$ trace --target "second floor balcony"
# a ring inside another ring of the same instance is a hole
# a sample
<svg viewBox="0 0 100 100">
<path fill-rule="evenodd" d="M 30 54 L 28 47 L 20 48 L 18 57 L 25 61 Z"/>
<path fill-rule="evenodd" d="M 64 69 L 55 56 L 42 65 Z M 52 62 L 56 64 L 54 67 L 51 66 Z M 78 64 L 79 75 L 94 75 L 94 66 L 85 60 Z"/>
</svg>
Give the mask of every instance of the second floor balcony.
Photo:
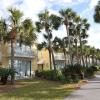
<svg viewBox="0 0 100 100">
<path fill-rule="evenodd" d="M 14 56 L 17 57 L 23 57 L 27 58 L 25 57 L 30 58 L 34 58 L 35 54 L 33 50 L 29 47 L 27 46 L 28 47 L 24 46 L 20 47 L 19 46 L 15 46 L 14 49 Z M 9 48 L 9 56 L 11 56 L 11 48 Z"/>
<path fill-rule="evenodd" d="M 63 53 L 56 53 L 54 54 L 55 60 L 65 60 L 64 55 Z"/>
</svg>

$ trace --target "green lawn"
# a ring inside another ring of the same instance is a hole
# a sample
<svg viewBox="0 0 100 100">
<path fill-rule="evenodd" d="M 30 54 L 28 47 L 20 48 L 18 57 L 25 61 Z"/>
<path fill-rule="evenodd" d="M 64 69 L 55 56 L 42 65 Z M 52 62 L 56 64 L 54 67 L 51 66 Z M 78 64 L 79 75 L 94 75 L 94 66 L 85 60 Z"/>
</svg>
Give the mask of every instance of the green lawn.
<svg viewBox="0 0 100 100">
<path fill-rule="evenodd" d="M 18 83 L 23 84 L 20 87 L 16 86 L 17 88 L 11 91 L 9 89 L 9 92 L 1 93 L 0 94 L 0 100 L 63 100 L 64 98 L 65 97 L 71 93 L 74 89 L 73 85 L 70 86 L 70 85 L 58 83 L 59 82 L 53 82 L 44 80 L 36 79 L 31 79 L 29 80 L 23 80 L 16 83 Z"/>
</svg>

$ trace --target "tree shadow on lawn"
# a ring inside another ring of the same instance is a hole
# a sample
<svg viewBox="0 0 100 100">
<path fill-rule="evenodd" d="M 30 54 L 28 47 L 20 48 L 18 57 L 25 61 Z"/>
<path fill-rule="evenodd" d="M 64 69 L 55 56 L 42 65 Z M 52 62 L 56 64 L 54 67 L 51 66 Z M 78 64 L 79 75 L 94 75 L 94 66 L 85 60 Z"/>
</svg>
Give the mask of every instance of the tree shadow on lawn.
<svg viewBox="0 0 100 100">
<path fill-rule="evenodd" d="M 28 84 L 28 85 L 24 87 L 18 88 L 10 92 L 1 94 L 0 96 L 0 100 L 60 100 L 65 98 L 63 97 L 65 97 L 69 94 L 75 89 L 66 87 L 66 85 L 56 82 L 54 82 L 43 80 L 37 80 L 37 79 L 34 81 L 25 81 L 24 83 Z"/>
</svg>

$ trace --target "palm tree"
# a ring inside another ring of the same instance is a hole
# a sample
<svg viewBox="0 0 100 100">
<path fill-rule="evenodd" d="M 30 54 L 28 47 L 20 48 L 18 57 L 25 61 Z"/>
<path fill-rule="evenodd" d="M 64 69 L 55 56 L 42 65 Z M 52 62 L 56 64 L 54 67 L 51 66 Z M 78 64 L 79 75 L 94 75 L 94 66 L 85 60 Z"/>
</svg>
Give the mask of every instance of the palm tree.
<svg viewBox="0 0 100 100">
<path fill-rule="evenodd" d="M 96 65 L 98 65 L 98 62 L 100 58 L 100 49 L 96 49 L 96 55 L 95 53 L 96 57 Z"/>
<path fill-rule="evenodd" d="M 95 8 L 94 19 L 94 20 L 96 23 L 100 23 L 100 1 L 98 1 L 98 3 Z"/>
<path fill-rule="evenodd" d="M 46 34 L 48 37 L 47 41 L 48 39 L 49 53 L 50 65 L 50 69 L 52 69 L 51 62 L 51 54 L 52 56 L 53 64 L 55 71 L 56 69 L 54 59 L 53 51 L 52 47 L 52 43 L 50 38 L 50 34 L 52 34 L 52 30 L 54 29 L 57 30 L 60 24 L 60 18 L 55 16 L 56 15 L 50 15 L 48 11 L 46 9 L 44 13 L 41 13 L 37 16 L 39 17 L 39 21 L 37 22 L 36 23 L 38 33 L 39 31 L 40 33 L 42 29 L 44 29 L 46 33 Z"/>
<path fill-rule="evenodd" d="M 49 51 L 50 51 L 50 47 L 48 41 L 48 35 L 44 34 L 43 35 L 43 36 L 45 40 L 45 41 L 37 45 L 38 50 L 42 50 L 44 48 L 48 50 Z M 51 62 L 52 64 L 51 58 L 51 54 L 49 54 L 49 59 Z M 49 37 L 50 39 L 51 40 L 52 39 L 52 35 L 51 33 Z M 52 66 L 50 66 L 51 71 L 52 70 Z M 52 42 L 53 41 L 51 41 L 51 42 Z"/>
<path fill-rule="evenodd" d="M 21 44 L 25 44 L 26 46 L 30 46 L 30 48 L 33 43 L 37 38 L 36 33 L 35 34 L 36 29 L 33 25 L 32 20 L 28 18 L 26 18 L 22 23 L 20 30 L 21 33 L 19 37 L 18 41 L 21 47 Z"/>
<path fill-rule="evenodd" d="M 95 57 L 95 48 L 93 47 L 91 47 L 90 52 L 92 60 L 92 65 L 96 64 L 95 63 L 95 59 L 94 61 Z"/>
<path fill-rule="evenodd" d="M 66 50 L 68 46 L 68 39 L 69 38 L 65 37 L 62 39 L 61 39 L 57 37 L 55 37 L 55 39 L 53 41 L 53 49 L 56 51 L 62 51 L 64 53 L 65 63 L 65 67 L 67 64 L 67 60 L 66 56 L 67 52 Z"/>
<path fill-rule="evenodd" d="M 77 63 L 79 63 L 79 54 L 78 50 L 79 38 L 79 33 L 80 27 L 79 28 L 80 24 L 81 19 L 79 15 L 78 17 L 76 14 L 74 21 L 75 25 L 74 23 L 74 32 L 73 37 L 74 35 L 74 40 L 76 51 L 76 55 Z"/>
<path fill-rule="evenodd" d="M 68 63 L 72 64 L 71 54 L 71 50 L 70 47 L 71 49 L 70 40 L 70 32 L 69 31 L 70 23 L 73 23 L 74 19 L 74 18 L 76 15 L 77 14 L 73 11 L 71 11 L 73 10 L 69 8 L 67 9 L 61 9 L 59 12 L 61 16 L 61 23 L 65 25 L 68 39 L 68 46 L 69 56 L 70 62 Z"/>
<path fill-rule="evenodd" d="M 21 23 L 20 32 L 22 33 L 19 35 L 18 42 L 21 48 L 22 45 L 25 45 L 25 49 L 26 51 L 26 46 L 29 46 L 31 51 L 31 47 L 36 39 L 37 39 L 36 33 L 34 32 L 36 32 L 36 28 L 34 27 L 31 19 L 27 18 Z M 27 67 L 26 65 L 26 70 L 25 75 L 27 75 Z M 31 75 L 31 66 L 30 68 L 30 77 Z M 31 63 L 31 62 L 30 61 L 30 63 Z"/>
<path fill-rule="evenodd" d="M 83 53 L 85 57 L 84 56 L 85 62 L 86 67 L 88 67 L 90 63 L 89 59 L 90 61 L 90 47 L 91 46 L 85 45 L 83 47 Z"/>
<path fill-rule="evenodd" d="M 80 47 L 81 58 L 83 66 L 85 66 L 85 64 L 83 54 L 83 46 L 86 42 L 86 40 L 84 40 L 88 37 L 87 32 L 88 28 L 89 30 L 89 25 L 87 21 L 87 19 L 82 19 L 79 17 L 75 19 L 76 21 L 75 20 L 76 24 L 76 33 L 75 31 L 76 40 L 79 41 Z M 76 43 L 77 43 L 77 42 L 76 41 Z M 77 44 L 76 45 L 77 47 Z"/>
<path fill-rule="evenodd" d="M 87 34 L 87 30 L 88 30 L 90 25 L 87 20 L 88 19 L 83 19 L 81 25 L 82 25 L 81 28 L 81 33 L 79 35 L 80 46 L 81 50 L 81 56 L 82 54 L 81 58 L 82 57 L 83 66 L 85 66 L 85 64 L 83 54 L 83 47 L 84 43 L 88 42 L 85 40 L 88 36 Z"/>
<path fill-rule="evenodd" d="M 21 12 L 18 10 L 14 8 L 12 8 L 8 9 L 8 10 L 10 14 L 9 19 L 11 20 L 9 20 L 11 24 L 10 25 L 10 31 L 11 29 L 9 36 L 9 38 L 11 42 L 11 69 L 14 70 L 14 44 L 18 34 L 18 31 L 17 31 L 19 27 L 20 21 L 23 15 L 22 12 Z M 11 82 L 13 85 L 14 81 L 14 75 L 12 75 L 11 78 Z"/>
<path fill-rule="evenodd" d="M 31 46 L 33 42 L 36 38 L 35 29 L 33 26 L 32 22 L 29 18 L 25 19 L 22 23 L 21 19 L 23 15 L 23 13 L 18 10 L 14 8 L 12 8 L 8 9 L 8 10 L 10 14 L 9 19 L 10 25 L 8 26 L 10 30 L 9 34 L 8 35 L 10 36 L 8 36 L 11 43 L 11 68 L 14 72 L 14 45 L 16 42 L 16 41 L 20 43 L 21 46 L 21 42 L 22 43 L 26 45 Z M 12 75 L 11 78 L 11 82 L 13 85 L 14 81 L 14 75 Z"/>
</svg>

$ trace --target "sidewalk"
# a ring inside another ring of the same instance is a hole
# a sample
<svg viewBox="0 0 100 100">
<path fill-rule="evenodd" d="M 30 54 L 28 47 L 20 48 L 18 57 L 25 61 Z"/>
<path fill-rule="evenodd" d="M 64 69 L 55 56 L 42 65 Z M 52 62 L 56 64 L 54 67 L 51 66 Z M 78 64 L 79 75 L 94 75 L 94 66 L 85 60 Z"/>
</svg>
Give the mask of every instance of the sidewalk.
<svg viewBox="0 0 100 100">
<path fill-rule="evenodd" d="M 89 80 L 89 82 L 85 85 L 84 85 L 78 90 L 77 90 L 69 96 L 64 99 L 65 100 L 100 100 L 100 75 L 97 75 L 96 78 Z"/>
</svg>

